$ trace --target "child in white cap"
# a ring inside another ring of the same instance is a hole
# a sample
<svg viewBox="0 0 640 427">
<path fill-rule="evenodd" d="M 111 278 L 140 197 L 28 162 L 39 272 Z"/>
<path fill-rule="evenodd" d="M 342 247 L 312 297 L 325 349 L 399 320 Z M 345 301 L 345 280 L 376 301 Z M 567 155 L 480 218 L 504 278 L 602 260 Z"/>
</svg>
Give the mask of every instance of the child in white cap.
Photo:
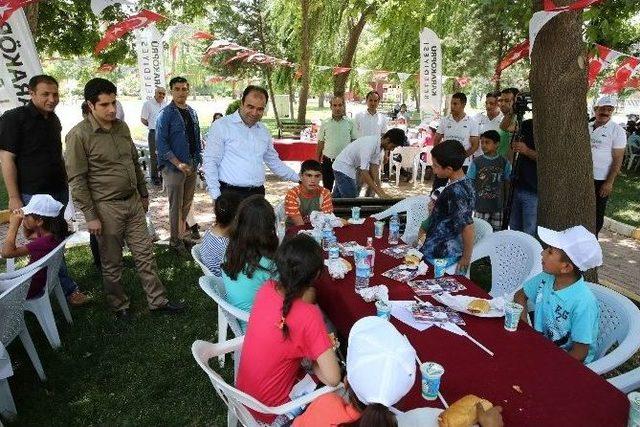
<svg viewBox="0 0 640 427">
<path fill-rule="evenodd" d="M 2 258 L 12 258 L 29 255 L 29 265 L 44 257 L 59 245 L 68 235 L 68 226 L 65 220 L 59 215 L 63 205 L 48 194 L 36 194 L 30 199 L 29 203 L 20 210 L 13 211 L 10 216 L 9 229 L 2 250 Z M 46 284 L 46 269 L 42 269 L 33 276 L 27 298 L 33 298 L 41 295 Z M 31 240 L 24 246 L 16 246 L 17 231 L 22 223 L 25 236 Z"/>
<path fill-rule="evenodd" d="M 304 412 L 294 420 L 293 427 L 339 426 L 359 425 L 357 426 L 396 427 L 420 426 L 425 427 L 434 425 L 435 420 L 432 412 L 417 409 L 404 414 L 389 409 L 403 398 L 415 384 L 417 375 L 416 352 L 406 338 L 400 334 L 390 322 L 378 317 L 370 316 L 361 319 L 354 324 L 349 334 L 347 359 L 346 392 L 347 396 L 343 397 L 337 393 L 329 393 L 316 398 Z M 479 425 L 490 427 L 503 425 L 499 410 L 482 411 Z"/>
<path fill-rule="evenodd" d="M 527 308 L 527 302 L 532 301 L 534 309 L 533 327 L 566 351 L 574 358 L 586 364 L 594 360 L 599 321 L 599 311 L 597 301 L 584 280 L 582 272 L 602 265 L 602 251 L 595 235 L 580 225 L 561 231 L 555 231 L 542 227 L 538 227 L 538 236 L 548 246 L 542 253 L 542 264 L 543 272 L 528 280 L 515 295 L 514 301 Z M 526 309 L 522 315 L 522 321 L 527 321 Z"/>
</svg>

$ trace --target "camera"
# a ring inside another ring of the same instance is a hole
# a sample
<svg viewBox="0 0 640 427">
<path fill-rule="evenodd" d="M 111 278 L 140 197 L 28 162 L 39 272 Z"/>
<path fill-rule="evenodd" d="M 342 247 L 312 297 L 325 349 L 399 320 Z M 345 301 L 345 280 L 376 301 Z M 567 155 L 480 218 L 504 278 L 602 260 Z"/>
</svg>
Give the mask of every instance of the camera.
<svg viewBox="0 0 640 427">
<path fill-rule="evenodd" d="M 531 106 L 532 104 L 532 98 L 531 94 L 527 92 L 522 93 L 518 94 L 514 102 L 513 107 L 514 114 L 520 117 L 523 117 L 525 113 L 532 110 Z"/>
</svg>

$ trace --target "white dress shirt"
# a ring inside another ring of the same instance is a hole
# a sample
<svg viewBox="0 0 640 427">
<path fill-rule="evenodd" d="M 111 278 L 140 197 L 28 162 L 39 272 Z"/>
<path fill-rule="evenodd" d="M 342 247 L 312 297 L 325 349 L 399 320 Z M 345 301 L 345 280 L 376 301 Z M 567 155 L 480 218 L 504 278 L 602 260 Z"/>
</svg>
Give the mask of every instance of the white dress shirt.
<svg viewBox="0 0 640 427">
<path fill-rule="evenodd" d="M 471 146 L 470 137 L 478 137 L 478 125 L 476 121 L 466 114 L 461 120 L 457 121 L 450 114 L 441 120 L 436 133 L 444 135 L 442 141 L 451 140 L 456 140 L 460 142 L 467 151 Z M 470 156 L 465 159 L 464 165 L 468 165 L 470 162 Z"/>
<path fill-rule="evenodd" d="M 379 135 L 374 136 L 367 136 L 356 139 L 345 147 L 336 158 L 333 164 L 333 169 L 344 174 L 353 179 L 357 179 L 357 170 L 370 170 L 370 164 L 379 164 L 381 155 L 381 140 Z"/>
<path fill-rule="evenodd" d="M 626 131 L 618 124 L 610 120 L 606 124 L 598 127 L 594 131 L 594 122 L 589 123 L 591 146 L 593 165 L 593 170 L 594 180 L 606 180 L 613 162 L 613 149 L 624 149 L 626 146 Z"/>
<path fill-rule="evenodd" d="M 356 131 L 359 138 L 365 136 L 379 136 L 385 133 L 387 129 L 387 117 L 383 114 L 379 112 L 373 115 L 368 112 L 368 109 L 355 116 Z"/>
<path fill-rule="evenodd" d="M 156 126 L 156 121 L 158 114 L 162 108 L 164 108 L 168 103 L 165 101 L 158 103 L 154 97 L 144 102 L 141 114 L 141 118 L 147 120 L 149 130 L 155 130 Z"/>
<path fill-rule="evenodd" d="M 481 135 L 485 132 L 490 130 L 494 130 L 500 133 L 500 125 L 504 117 L 503 113 L 500 111 L 498 115 L 492 119 L 489 118 L 486 112 L 482 112 L 476 115 L 474 118 L 478 125 L 478 134 Z M 474 157 L 480 156 L 484 154 L 480 145 L 479 145 Z"/>
<path fill-rule="evenodd" d="M 283 179 L 298 182 L 299 178 L 298 174 L 281 161 L 273 145 L 272 137 L 264 124 L 259 122 L 250 127 L 246 125 L 240 116 L 238 111 L 232 114 L 216 120 L 209 131 L 207 137 L 207 142 L 204 152 L 203 167 L 209 192 L 214 200 L 220 195 L 220 180 L 230 185 L 244 187 L 258 187 L 264 185 L 265 177 L 265 163 L 271 171 Z"/>
</svg>

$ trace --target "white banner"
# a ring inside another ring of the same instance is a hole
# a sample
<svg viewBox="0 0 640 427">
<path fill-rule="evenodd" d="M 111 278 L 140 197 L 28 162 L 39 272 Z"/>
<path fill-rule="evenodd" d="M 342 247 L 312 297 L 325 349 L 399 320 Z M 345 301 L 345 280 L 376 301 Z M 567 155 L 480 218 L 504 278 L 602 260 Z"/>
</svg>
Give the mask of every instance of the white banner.
<svg viewBox="0 0 640 427">
<path fill-rule="evenodd" d="M 36 50 L 31 32 L 24 11 L 21 9 L 14 12 L 8 20 L 0 26 L 0 110 L 6 110 L 27 104 L 30 99 L 28 83 L 32 77 L 43 73 L 41 64 Z"/>
<path fill-rule="evenodd" d="M 135 31 L 136 45 L 136 49 L 138 60 L 138 65 L 140 85 L 140 95 L 142 100 L 150 99 L 154 96 L 155 88 L 158 86 L 165 87 L 164 50 L 161 36 L 154 23 L 143 29 Z"/>
<path fill-rule="evenodd" d="M 437 35 L 430 29 L 424 28 L 420 35 L 420 97 L 421 95 L 420 109 L 423 120 L 431 120 L 440 115 L 442 98 L 442 57 L 441 42 Z"/>
</svg>

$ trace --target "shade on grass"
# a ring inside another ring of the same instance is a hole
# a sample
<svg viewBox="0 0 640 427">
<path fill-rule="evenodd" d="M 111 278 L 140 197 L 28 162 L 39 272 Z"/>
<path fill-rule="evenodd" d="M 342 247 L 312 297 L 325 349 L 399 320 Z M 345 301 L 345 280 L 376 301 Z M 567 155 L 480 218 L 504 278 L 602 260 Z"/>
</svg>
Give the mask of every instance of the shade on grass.
<svg viewBox="0 0 640 427">
<path fill-rule="evenodd" d="M 190 345 L 197 339 L 216 341 L 217 306 L 199 288 L 197 282 L 201 272 L 194 262 L 180 259 L 167 249 L 159 247 L 156 252 L 161 278 L 168 290 L 170 298 L 184 299 L 188 306 L 187 312 L 177 317 L 150 314 L 130 256 L 125 257 L 124 285 L 130 296 L 135 319 L 129 326 L 116 322 L 106 306 L 101 280 L 93 265 L 88 247 L 68 249 L 67 260 L 72 276 L 94 299 L 88 307 L 72 309 L 73 325 L 66 325 L 54 302 L 63 347 L 57 351 L 52 350 L 32 314 L 27 314 L 28 327 L 48 378 L 46 384 L 40 382 L 19 340 L 14 341 L 8 349 L 14 365 L 14 376 L 9 380 L 18 411 L 18 419 L 13 425 L 85 426 L 92 425 L 154 425 L 161 426 L 184 425 L 226 425 L 226 407 L 215 392 L 205 373 L 198 367 L 191 354 Z M 232 363 L 228 360 L 224 370 L 227 381 L 232 375 Z"/>
</svg>

